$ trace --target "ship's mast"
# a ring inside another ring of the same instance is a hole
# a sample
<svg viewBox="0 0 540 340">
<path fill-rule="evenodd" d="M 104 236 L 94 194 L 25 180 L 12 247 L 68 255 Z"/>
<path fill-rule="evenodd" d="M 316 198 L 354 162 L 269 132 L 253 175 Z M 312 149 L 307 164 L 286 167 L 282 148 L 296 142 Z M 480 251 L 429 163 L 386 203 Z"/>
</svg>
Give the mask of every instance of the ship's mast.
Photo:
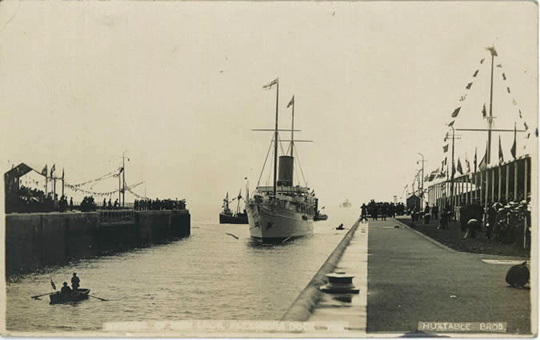
<svg viewBox="0 0 540 340">
<path fill-rule="evenodd" d="M 290 156 L 293 157 L 294 138 L 294 116 L 295 100 L 293 95 L 291 102 L 292 104 L 292 120 L 291 137 L 291 151 Z"/>
<path fill-rule="evenodd" d="M 229 204 L 228 193 L 227 191 L 226 198 L 224 200 L 224 211 L 227 211 L 225 212 L 229 211 Z"/>
<path fill-rule="evenodd" d="M 242 197 L 241 194 L 241 189 L 237 197 L 237 207 L 236 212 L 238 215 L 240 211 L 239 209 L 240 201 Z"/>
<path fill-rule="evenodd" d="M 275 143 L 274 152 L 274 170 L 273 187 L 274 197 L 276 196 L 277 190 L 277 171 L 278 139 L 278 118 L 279 96 L 279 79 L 276 79 L 277 90 L 276 93 L 276 108 L 275 129 L 275 134 L 274 139 Z"/>
</svg>

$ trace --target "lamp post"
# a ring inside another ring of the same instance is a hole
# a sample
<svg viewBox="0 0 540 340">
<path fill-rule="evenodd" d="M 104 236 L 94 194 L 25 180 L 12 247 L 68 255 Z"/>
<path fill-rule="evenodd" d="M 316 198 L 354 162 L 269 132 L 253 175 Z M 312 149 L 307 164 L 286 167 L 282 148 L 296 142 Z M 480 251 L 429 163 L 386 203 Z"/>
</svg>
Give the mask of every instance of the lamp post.
<svg viewBox="0 0 540 340">
<path fill-rule="evenodd" d="M 424 156 L 422 153 L 418 153 L 422 158 L 421 163 L 422 161 L 421 178 L 421 193 L 420 197 L 422 201 L 422 205 L 423 205 L 424 197 L 423 199 L 424 191 L 424 163 L 425 161 Z"/>
</svg>

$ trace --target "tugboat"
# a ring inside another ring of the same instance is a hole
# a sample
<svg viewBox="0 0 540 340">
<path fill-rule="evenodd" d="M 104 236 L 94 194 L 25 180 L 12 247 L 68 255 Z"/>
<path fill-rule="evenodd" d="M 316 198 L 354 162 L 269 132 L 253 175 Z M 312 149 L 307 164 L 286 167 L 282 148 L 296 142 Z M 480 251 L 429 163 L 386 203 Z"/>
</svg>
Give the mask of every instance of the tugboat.
<svg viewBox="0 0 540 340">
<path fill-rule="evenodd" d="M 313 223 L 316 210 L 315 204 L 316 198 L 313 190 L 305 186 L 293 186 L 294 142 L 294 95 L 289 103 L 288 107 L 292 105 L 292 124 L 290 146 L 290 154 L 279 156 L 279 178 L 278 174 L 278 144 L 280 143 L 278 131 L 289 131 L 278 129 L 278 122 L 279 80 L 277 78 L 264 88 L 277 87 L 276 98 L 276 112 L 275 129 L 269 131 L 274 131 L 274 153 L 273 186 L 257 186 L 253 196 L 248 199 L 247 210 L 251 237 L 257 241 L 263 243 L 283 242 L 294 238 L 313 235 Z"/>
<path fill-rule="evenodd" d="M 242 200 L 241 189 L 238 196 L 229 201 L 227 192 L 226 198 L 223 201 L 223 211 L 219 214 L 220 224 L 248 224 L 248 218 L 245 209 L 241 214 L 240 209 L 240 200 Z M 234 214 L 230 209 L 228 204 L 237 199 L 237 208 Z"/>
<path fill-rule="evenodd" d="M 315 207 L 316 212 L 314 217 L 314 221 L 323 221 L 328 219 L 328 216 L 325 214 L 320 212 L 326 207 L 322 207 L 319 211 L 318 206 L 318 199 L 316 199 L 316 209 Z"/>
</svg>

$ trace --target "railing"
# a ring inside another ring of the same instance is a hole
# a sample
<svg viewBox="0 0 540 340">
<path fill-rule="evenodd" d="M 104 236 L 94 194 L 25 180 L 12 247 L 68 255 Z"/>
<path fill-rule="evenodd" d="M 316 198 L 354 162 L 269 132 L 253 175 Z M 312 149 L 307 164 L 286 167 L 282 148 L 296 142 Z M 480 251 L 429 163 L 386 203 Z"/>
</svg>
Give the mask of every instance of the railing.
<svg viewBox="0 0 540 340">
<path fill-rule="evenodd" d="M 134 221 L 134 211 L 132 210 L 97 210 L 100 214 L 100 221 L 106 223 L 132 222 Z"/>
</svg>

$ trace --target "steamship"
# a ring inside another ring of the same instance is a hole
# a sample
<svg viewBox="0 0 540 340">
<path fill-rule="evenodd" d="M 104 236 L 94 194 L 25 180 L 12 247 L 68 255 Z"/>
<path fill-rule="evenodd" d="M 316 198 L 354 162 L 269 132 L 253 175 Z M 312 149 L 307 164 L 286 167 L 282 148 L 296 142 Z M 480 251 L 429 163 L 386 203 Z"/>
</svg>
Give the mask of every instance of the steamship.
<svg viewBox="0 0 540 340">
<path fill-rule="evenodd" d="M 288 106 L 292 105 L 292 124 L 290 146 L 290 154 L 279 156 L 279 175 L 277 170 L 278 158 L 278 145 L 279 141 L 278 126 L 279 83 L 277 79 L 266 87 L 277 85 L 276 100 L 276 120 L 273 139 L 274 147 L 274 172 L 273 186 L 258 186 L 252 197 L 248 199 L 247 210 L 250 233 L 251 237 L 262 243 L 282 242 L 294 238 L 312 235 L 314 218 L 317 210 L 317 199 L 313 191 L 304 186 L 293 186 L 294 152 L 294 96 Z"/>
</svg>

